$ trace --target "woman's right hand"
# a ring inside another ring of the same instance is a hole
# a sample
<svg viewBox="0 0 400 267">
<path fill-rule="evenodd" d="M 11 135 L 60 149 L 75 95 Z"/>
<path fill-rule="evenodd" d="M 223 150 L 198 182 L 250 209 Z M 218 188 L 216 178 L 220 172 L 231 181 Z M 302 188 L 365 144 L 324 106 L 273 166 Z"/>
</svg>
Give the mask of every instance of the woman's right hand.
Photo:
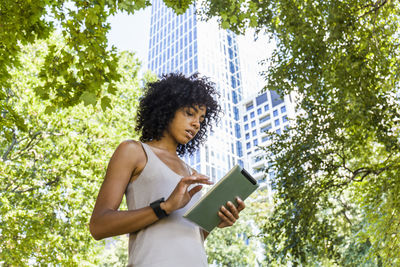
<svg viewBox="0 0 400 267">
<path fill-rule="evenodd" d="M 194 187 L 190 190 L 188 190 L 189 186 L 193 184 L 205 184 L 210 185 L 214 183 L 207 178 L 209 177 L 197 173 L 190 176 L 182 178 L 177 185 L 174 190 L 165 202 L 161 203 L 160 207 L 168 214 L 178 209 L 182 208 L 191 200 L 192 196 L 201 190 L 203 186 L 202 185 L 198 185 Z"/>
</svg>

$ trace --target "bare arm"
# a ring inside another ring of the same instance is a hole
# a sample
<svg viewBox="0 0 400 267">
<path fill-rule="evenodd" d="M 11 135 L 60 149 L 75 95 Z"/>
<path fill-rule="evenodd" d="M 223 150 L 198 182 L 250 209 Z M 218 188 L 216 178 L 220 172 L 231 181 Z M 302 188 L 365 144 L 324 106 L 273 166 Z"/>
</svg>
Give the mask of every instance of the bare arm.
<svg viewBox="0 0 400 267">
<path fill-rule="evenodd" d="M 159 220 L 151 207 L 147 207 L 135 210 L 125 211 L 118 211 L 121 202 L 128 183 L 132 177 L 138 176 L 146 163 L 146 157 L 140 144 L 133 141 L 124 141 L 116 150 L 110 160 L 105 178 L 99 192 L 90 222 L 90 231 L 93 237 L 97 240 L 112 236 L 135 232 Z M 188 192 L 189 185 L 196 183 L 208 184 L 212 183 L 203 175 L 196 174 L 191 176 L 182 178 L 174 190 L 165 202 L 161 204 L 161 208 L 170 213 L 184 206 L 190 201 L 191 197 L 201 189 L 201 185 L 196 186 Z"/>
<path fill-rule="evenodd" d="M 110 160 L 105 178 L 99 192 L 90 222 L 90 231 L 93 237 L 97 240 L 112 236 L 134 232 L 139 230 L 157 221 L 158 219 L 153 210 L 149 207 L 131 211 L 118 211 L 121 202 L 125 191 L 132 175 L 141 170 L 141 165 L 145 164 L 146 157 L 139 143 L 132 141 L 125 141 L 119 145 Z"/>
</svg>

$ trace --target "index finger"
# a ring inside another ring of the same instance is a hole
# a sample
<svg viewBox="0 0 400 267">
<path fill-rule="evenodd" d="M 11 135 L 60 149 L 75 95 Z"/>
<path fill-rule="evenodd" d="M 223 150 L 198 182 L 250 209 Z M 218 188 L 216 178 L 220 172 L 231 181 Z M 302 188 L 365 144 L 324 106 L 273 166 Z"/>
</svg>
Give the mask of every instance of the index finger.
<svg viewBox="0 0 400 267">
<path fill-rule="evenodd" d="M 199 173 L 194 173 L 190 176 L 189 177 L 204 178 L 211 179 L 209 177 L 203 174 Z"/>
<path fill-rule="evenodd" d="M 212 180 L 211 182 L 209 178 L 209 177 L 203 175 L 195 174 L 196 175 L 189 176 L 182 179 L 185 182 L 191 184 L 197 183 L 208 184 L 213 184 Z"/>
</svg>

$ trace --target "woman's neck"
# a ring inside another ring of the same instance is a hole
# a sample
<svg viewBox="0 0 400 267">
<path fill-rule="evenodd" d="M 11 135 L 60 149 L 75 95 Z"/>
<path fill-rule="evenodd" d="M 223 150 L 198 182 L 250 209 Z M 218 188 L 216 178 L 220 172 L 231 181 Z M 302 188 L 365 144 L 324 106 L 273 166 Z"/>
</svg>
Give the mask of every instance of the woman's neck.
<svg viewBox="0 0 400 267">
<path fill-rule="evenodd" d="M 173 154 L 177 154 L 176 152 L 177 146 L 178 144 L 173 142 L 169 142 L 166 140 L 163 139 L 159 140 L 153 140 L 148 142 L 148 146 L 149 145 L 156 148 L 167 151 L 169 153 Z"/>
</svg>

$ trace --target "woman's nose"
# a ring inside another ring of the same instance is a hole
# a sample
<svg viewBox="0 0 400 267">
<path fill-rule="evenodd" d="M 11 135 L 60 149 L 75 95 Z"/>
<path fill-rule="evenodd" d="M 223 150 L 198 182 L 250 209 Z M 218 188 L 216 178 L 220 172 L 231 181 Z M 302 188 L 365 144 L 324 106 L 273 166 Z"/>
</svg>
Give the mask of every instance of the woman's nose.
<svg viewBox="0 0 400 267">
<path fill-rule="evenodd" d="M 195 119 L 196 120 L 193 120 L 192 124 L 197 130 L 200 126 L 200 124 L 199 120 Z"/>
</svg>

